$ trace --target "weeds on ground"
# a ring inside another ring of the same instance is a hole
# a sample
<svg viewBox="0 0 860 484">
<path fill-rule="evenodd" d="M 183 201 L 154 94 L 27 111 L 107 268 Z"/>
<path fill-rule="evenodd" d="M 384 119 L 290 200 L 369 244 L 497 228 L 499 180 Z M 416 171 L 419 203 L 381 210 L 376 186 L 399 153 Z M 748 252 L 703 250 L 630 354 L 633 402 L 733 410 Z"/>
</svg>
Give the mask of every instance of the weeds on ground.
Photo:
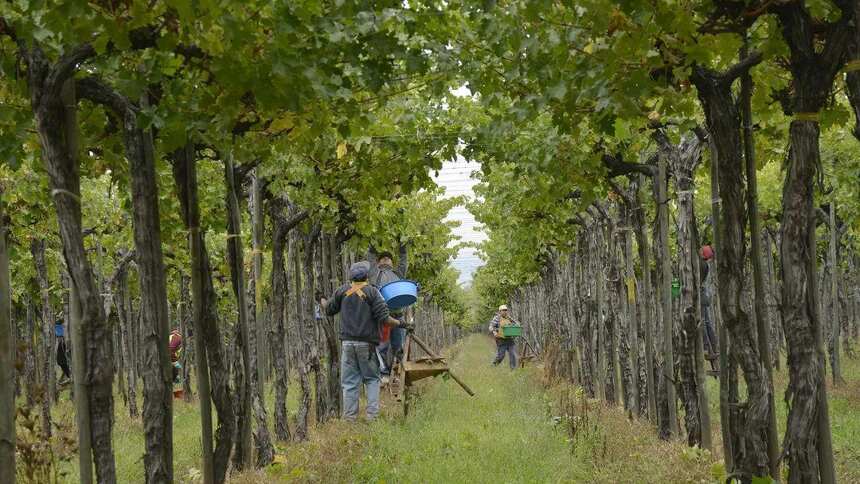
<svg viewBox="0 0 860 484">
<path fill-rule="evenodd" d="M 605 438 L 596 420 L 592 418 L 591 405 L 582 388 L 570 385 L 557 385 L 552 393 L 554 398 L 550 398 L 549 413 L 555 424 L 563 427 L 568 437 L 567 441 L 570 445 L 570 453 L 576 453 L 578 449 L 589 449 L 593 452 L 605 454 Z"/>
<path fill-rule="evenodd" d="M 588 482 L 607 483 L 708 483 L 725 481 L 725 471 L 721 462 L 710 452 L 704 449 L 687 447 L 682 441 L 665 442 L 658 439 L 653 427 L 646 421 L 632 420 L 622 407 L 608 406 L 600 400 L 588 398 L 581 387 L 566 382 L 556 381 L 555 385 L 547 389 L 548 407 L 553 420 L 565 432 L 570 450 L 576 461 L 587 468 Z"/>
<path fill-rule="evenodd" d="M 17 407 L 16 418 L 16 467 L 15 472 L 18 482 L 37 484 L 52 484 L 60 482 L 65 479 L 66 473 L 62 468 L 62 464 L 68 462 L 77 451 L 77 443 L 72 436 L 72 428 L 62 423 L 54 422 L 54 437 L 46 435 L 42 427 L 40 413 L 36 411 L 40 405 L 31 408 L 25 405 L 21 405 Z"/>
</svg>

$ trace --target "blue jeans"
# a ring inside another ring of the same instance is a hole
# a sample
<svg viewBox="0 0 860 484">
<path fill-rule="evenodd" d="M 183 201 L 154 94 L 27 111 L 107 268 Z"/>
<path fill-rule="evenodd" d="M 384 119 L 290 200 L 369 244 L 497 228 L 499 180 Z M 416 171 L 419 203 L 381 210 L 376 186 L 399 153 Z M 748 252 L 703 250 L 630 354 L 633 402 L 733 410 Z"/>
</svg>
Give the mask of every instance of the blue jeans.
<svg viewBox="0 0 860 484">
<path fill-rule="evenodd" d="M 364 383 L 367 396 L 367 417 L 369 421 L 375 419 L 379 413 L 380 373 L 379 362 L 374 348 L 370 343 L 354 341 L 343 341 L 341 357 L 341 383 L 343 394 L 343 419 L 354 421 L 358 416 L 360 388 Z"/>
<path fill-rule="evenodd" d="M 392 328 L 390 335 L 390 345 L 393 356 L 399 355 L 402 350 L 406 334 L 406 330 L 402 328 Z"/>
<path fill-rule="evenodd" d="M 509 356 L 510 369 L 515 369 L 517 366 L 517 357 L 515 339 L 513 338 L 500 338 L 496 340 L 497 346 L 497 355 L 493 362 L 495 366 L 504 360 L 505 354 L 507 352 Z"/>
<path fill-rule="evenodd" d="M 707 291 L 702 291 L 700 297 L 700 301 L 703 329 L 703 338 L 704 350 L 712 354 L 718 354 L 719 352 L 718 342 L 716 337 L 712 315 L 713 306 L 710 295 Z"/>
</svg>

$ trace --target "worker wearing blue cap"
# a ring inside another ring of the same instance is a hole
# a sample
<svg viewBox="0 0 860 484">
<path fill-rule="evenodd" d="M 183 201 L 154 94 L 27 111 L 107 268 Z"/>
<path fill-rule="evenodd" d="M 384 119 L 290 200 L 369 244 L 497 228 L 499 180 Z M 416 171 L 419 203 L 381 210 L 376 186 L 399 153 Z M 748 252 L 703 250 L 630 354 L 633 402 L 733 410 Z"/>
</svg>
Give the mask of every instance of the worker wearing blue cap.
<svg viewBox="0 0 860 484">
<path fill-rule="evenodd" d="M 379 414 L 380 368 L 375 348 L 379 344 L 382 325 L 403 326 L 401 322 L 391 317 L 384 299 L 378 289 L 367 283 L 369 265 L 365 260 L 352 265 L 350 269 L 350 282 L 338 288 L 329 300 L 321 299 L 320 303 L 327 315 L 332 316 L 341 313 L 340 335 L 341 341 L 341 383 L 343 394 L 343 417 L 348 421 L 356 421 L 359 405 L 359 389 L 363 383 L 367 396 L 367 419 L 372 422 Z"/>
</svg>

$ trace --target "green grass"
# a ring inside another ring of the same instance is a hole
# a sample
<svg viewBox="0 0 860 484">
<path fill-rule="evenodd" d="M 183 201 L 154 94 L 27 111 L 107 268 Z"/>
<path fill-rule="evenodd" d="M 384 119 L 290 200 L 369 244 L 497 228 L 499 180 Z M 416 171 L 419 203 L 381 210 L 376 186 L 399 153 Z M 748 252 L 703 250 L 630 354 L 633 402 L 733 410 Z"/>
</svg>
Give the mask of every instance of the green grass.
<svg viewBox="0 0 860 484">
<path fill-rule="evenodd" d="M 838 482 L 860 482 L 860 360 L 842 356 L 842 371 L 846 383 L 836 388 L 832 387 L 832 379 L 829 366 L 827 375 L 829 412 Z M 777 425 L 780 437 L 778 442 L 782 445 L 785 432 L 788 409 L 784 397 L 788 382 L 788 372 L 784 359 L 781 370 L 774 373 L 775 401 Z M 715 446 L 720 446 L 719 381 L 709 376 L 707 384 Z M 741 376 L 740 392 L 744 395 L 745 387 Z M 715 450 L 720 456 L 723 450 L 719 448 Z"/>
<path fill-rule="evenodd" d="M 453 380 L 433 382 L 420 396 L 411 415 L 406 419 L 382 421 L 368 429 L 370 434 L 367 452 L 354 469 L 355 480 L 362 482 L 573 482 L 586 475 L 572 455 L 563 430 L 555 425 L 549 414 L 546 397 L 533 371 L 490 366 L 492 347 L 486 339 L 473 337 L 452 367 L 478 395 L 470 398 Z"/>
<path fill-rule="evenodd" d="M 681 441 L 659 442 L 650 423 L 630 420 L 621 408 L 605 406 L 598 401 L 581 399 L 566 409 L 560 405 L 561 396 L 577 392 L 569 384 L 544 388 L 539 364 L 511 372 L 506 366 L 492 367 L 488 364 L 495 349 L 488 337 L 470 336 L 453 348 L 450 365 L 478 394 L 470 398 L 453 380 L 429 379 L 417 383 L 418 396 L 407 419 L 400 417 L 400 407 L 388 397 L 383 399 L 383 418 L 373 423 L 347 424 L 338 420 L 312 430 L 310 442 L 278 445 L 277 463 L 266 469 L 232 476 L 231 482 L 260 484 L 268 482 L 554 482 L 649 483 L 716 482 L 721 460 L 717 380 L 708 378 L 715 446 L 714 453 L 687 448 Z M 829 389 L 832 430 L 839 482 L 860 482 L 860 360 L 842 359 L 846 385 Z M 174 450 L 176 482 L 200 482 L 200 420 L 196 404 L 174 400 Z M 140 420 L 129 418 L 126 407 L 117 398 L 114 440 L 118 481 L 125 483 L 143 482 L 143 432 Z M 73 410 L 67 391 L 53 413 L 62 434 L 75 439 Z M 777 418 L 781 435 L 785 426 L 786 408 L 783 398 L 787 377 L 785 369 L 775 375 Z M 573 440 L 556 417 L 576 413 L 581 428 Z M 77 482 L 77 456 L 61 464 L 67 482 Z M 298 408 L 298 385 L 291 385 L 288 401 L 292 413 Z M 269 387 L 266 401 L 271 419 L 274 398 Z M 68 454 L 68 446 L 54 445 Z"/>
<path fill-rule="evenodd" d="M 145 442 L 141 419 L 132 419 L 119 399 L 116 402 L 116 417 L 113 440 L 118 482 L 129 483 L 144 482 L 143 459 Z M 199 471 L 202 452 L 200 433 L 200 413 L 195 403 L 190 404 L 180 400 L 174 400 L 174 457 L 175 477 L 178 482 L 184 482 Z M 55 408 L 53 414 L 66 433 L 74 434 L 74 416 L 72 404 L 67 399 Z M 72 459 L 62 465 L 61 469 L 67 474 L 69 482 L 77 482 L 79 472 L 78 459 L 76 454 Z"/>
<path fill-rule="evenodd" d="M 173 408 L 174 468 L 175 481 L 180 482 L 193 482 L 199 479 L 201 471 L 202 448 L 200 415 L 196 400 L 188 403 L 180 399 L 175 399 Z M 132 419 L 118 394 L 115 399 L 115 416 L 113 444 L 116 462 L 118 483 L 144 483 L 143 455 L 145 443 L 141 418 Z M 63 391 L 60 402 L 53 408 L 52 413 L 55 422 L 59 424 L 60 430 L 72 439 L 77 440 L 74 419 L 74 408 L 67 391 Z M 60 471 L 66 474 L 68 482 L 77 482 L 79 473 L 78 457 L 74 455 L 66 462 L 60 463 Z M 289 388 L 288 397 L 288 408 L 293 418 L 298 406 L 299 395 L 298 385 L 294 385 Z M 273 385 L 267 387 L 266 404 L 273 436 L 273 416 L 274 402 Z M 142 397 L 140 387 L 138 393 L 138 410 L 142 411 Z M 213 423 L 217 426 L 217 417 L 213 417 Z"/>
</svg>

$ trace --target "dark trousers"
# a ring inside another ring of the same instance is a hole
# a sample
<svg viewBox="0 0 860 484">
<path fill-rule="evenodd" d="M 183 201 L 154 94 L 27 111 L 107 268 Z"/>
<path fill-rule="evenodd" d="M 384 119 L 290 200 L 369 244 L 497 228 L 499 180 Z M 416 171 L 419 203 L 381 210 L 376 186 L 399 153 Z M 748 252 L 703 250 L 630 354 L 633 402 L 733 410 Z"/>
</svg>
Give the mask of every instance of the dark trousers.
<svg viewBox="0 0 860 484">
<path fill-rule="evenodd" d="M 57 363 L 62 370 L 63 374 L 67 378 L 71 378 L 71 373 L 70 368 L 66 354 L 66 346 L 63 338 L 59 338 L 57 344 L 56 359 Z"/>
<path fill-rule="evenodd" d="M 703 336 L 703 342 L 704 350 L 711 354 L 717 354 L 719 351 L 718 342 L 716 337 L 712 315 L 712 308 L 711 299 L 707 294 L 703 292 L 700 297 L 701 307 L 702 323 L 704 327 Z"/>
<path fill-rule="evenodd" d="M 517 361 L 516 344 L 514 338 L 499 338 L 496 340 L 497 346 L 497 352 L 496 357 L 493 362 L 494 365 L 501 363 L 504 359 L 506 351 L 509 356 L 509 361 L 511 369 L 515 369 L 517 366 Z"/>
<path fill-rule="evenodd" d="M 403 350 L 403 345 L 405 340 L 406 330 L 402 328 L 392 328 L 390 335 L 390 345 L 391 351 L 393 355 L 399 357 Z"/>
</svg>

